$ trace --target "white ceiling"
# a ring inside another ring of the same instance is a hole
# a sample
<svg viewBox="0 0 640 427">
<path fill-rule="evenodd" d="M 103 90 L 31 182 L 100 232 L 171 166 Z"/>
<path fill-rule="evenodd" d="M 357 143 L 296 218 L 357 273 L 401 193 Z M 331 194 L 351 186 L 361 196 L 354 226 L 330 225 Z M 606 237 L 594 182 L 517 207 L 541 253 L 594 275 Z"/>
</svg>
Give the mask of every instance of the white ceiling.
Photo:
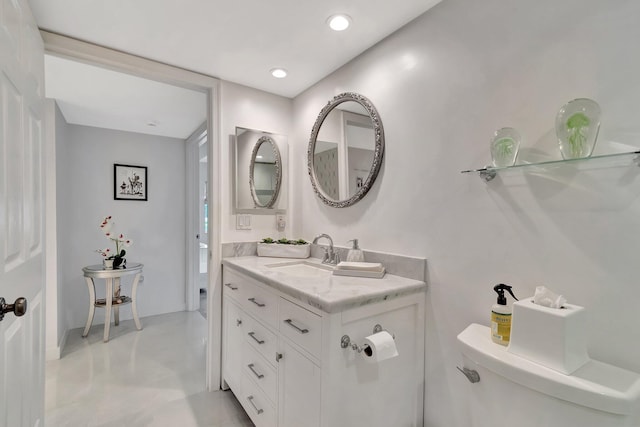
<svg viewBox="0 0 640 427">
<path fill-rule="evenodd" d="M 397 2 L 386 0 L 330 0 L 312 1 L 290 0 L 180 0 L 29 0 L 38 25 L 43 29 L 150 59 L 288 97 L 294 97 L 364 51 L 440 2 L 442 0 L 404 0 Z M 74 94 L 58 92 L 58 96 L 49 95 L 49 88 L 62 75 L 73 81 L 82 70 L 62 61 L 52 61 L 50 57 L 46 62 L 47 96 L 65 101 L 65 116 L 74 109 L 100 109 L 96 103 L 117 105 L 116 110 L 105 113 L 109 120 L 124 119 L 134 115 L 141 122 L 156 120 L 162 123 L 164 119 L 154 118 L 155 112 L 146 110 L 148 103 L 143 103 L 137 112 L 133 111 L 135 101 L 149 99 L 149 94 L 126 98 L 127 112 L 121 112 L 123 104 L 107 97 L 116 91 L 105 87 L 100 94 L 88 94 L 83 100 L 80 88 L 76 85 L 66 88 Z M 334 32 L 326 25 L 327 18 L 336 13 L 347 13 L 352 19 L 352 25 L 346 31 Z M 268 71 L 276 66 L 288 69 L 289 76 L 276 80 Z M 52 66 L 59 66 L 56 78 L 49 73 Z M 159 100 L 155 99 L 154 106 L 160 109 Z"/>
<path fill-rule="evenodd" d="M 45 77 L 46 97 L 55 99 L 67 122 L 73 124 L 120 130 L 132 132 L 186 139 L 206 120 L 206 94 L 101 68 L 45 54 Z"/>
</svg>

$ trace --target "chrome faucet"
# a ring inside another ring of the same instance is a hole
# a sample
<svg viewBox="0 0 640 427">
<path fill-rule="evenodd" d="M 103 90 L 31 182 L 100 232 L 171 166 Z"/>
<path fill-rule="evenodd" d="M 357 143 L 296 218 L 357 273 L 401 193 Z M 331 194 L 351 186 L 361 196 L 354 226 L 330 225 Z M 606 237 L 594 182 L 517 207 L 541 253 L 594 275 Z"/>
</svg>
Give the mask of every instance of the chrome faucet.
<svg viewBox="0 0 640 427">
<path fill-rule="evenodd" d="M 327 264 L 336 265 L 340 262 L 339 255 L 334 251 L 333 242 L 332 238 L 328 235 L 323 233 L 315 237 L 312 243 L 316 245 L 320 238 L 324 238 L 328 239 L 329 243 L 329 248 L 324 248 L 324 256 L 322 262 L 323 264 Z"/>
</svg>

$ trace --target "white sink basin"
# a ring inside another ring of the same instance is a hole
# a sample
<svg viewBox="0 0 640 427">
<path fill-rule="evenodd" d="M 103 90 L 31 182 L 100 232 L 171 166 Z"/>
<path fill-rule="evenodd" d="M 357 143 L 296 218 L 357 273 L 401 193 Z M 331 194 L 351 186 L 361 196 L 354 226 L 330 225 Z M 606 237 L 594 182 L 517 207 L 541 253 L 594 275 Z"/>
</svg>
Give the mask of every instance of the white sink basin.
<svg viewBox="0 0 640 427">
<path fill-rule="evenodd" d="M 323 264 L 319 264 L 306 261 L 293 261 L 289 262 L 284 262 L 264 265 L 267 267 L 274 270 L 294 276 L 303 277 L 323 277 L 332 275 L 333 267 Z"/>
</svg>

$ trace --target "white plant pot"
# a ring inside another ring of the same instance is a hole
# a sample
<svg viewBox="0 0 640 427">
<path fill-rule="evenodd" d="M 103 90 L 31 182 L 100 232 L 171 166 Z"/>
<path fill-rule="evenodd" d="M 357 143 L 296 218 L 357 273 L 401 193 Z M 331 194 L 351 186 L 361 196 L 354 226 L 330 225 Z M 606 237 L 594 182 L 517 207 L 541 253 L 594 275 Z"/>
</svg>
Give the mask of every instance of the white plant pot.
<svg viewBox="0 0 640 427">
<path fill-rule="evenodd" d="M 258 256 L 265 257 L 297 258 L 308 258 L 310 255 L 310 244 L 298 245 L 294 245 L 271 243 L 272 244 L 262 243 L 257 243 L 257 250 Z"/>
<path fill-rule="evenodd" d="M 114 261 L 113 259 L 103 259 L 103 267 L 105 270 L 109 270 L 113 269 L 113 265 Z"/>
</svg>

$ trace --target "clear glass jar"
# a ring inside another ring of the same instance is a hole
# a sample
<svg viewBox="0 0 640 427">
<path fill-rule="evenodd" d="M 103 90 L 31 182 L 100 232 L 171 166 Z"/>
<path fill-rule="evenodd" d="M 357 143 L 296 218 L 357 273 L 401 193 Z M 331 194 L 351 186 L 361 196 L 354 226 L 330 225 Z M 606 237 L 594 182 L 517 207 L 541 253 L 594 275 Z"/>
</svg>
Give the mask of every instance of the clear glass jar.
<svg viewBox="0 0 640 427">
<path fill-rule="evenodd" d="M 517 130 L 509 127 L 507 127 L 496 130 L 490 144 L 490 148 L 492 159 L 492 163 L 494 167 L 504 167 L 513 166 L 515 163 L 521 141 L 521 137 Z"/>
<path fill-rule="evenodd" d="M 564 160 L 568 159 L 583 158 L 591 156 L 596 143 L 600 125 L 600 119 L 601 111 L 599 106 L 595 101 L 585 98 L 580 98 L 571 101 L 564 105 L 559 111 L 556 117 L 555 128 L 561 154 Z"/>
</svg>

